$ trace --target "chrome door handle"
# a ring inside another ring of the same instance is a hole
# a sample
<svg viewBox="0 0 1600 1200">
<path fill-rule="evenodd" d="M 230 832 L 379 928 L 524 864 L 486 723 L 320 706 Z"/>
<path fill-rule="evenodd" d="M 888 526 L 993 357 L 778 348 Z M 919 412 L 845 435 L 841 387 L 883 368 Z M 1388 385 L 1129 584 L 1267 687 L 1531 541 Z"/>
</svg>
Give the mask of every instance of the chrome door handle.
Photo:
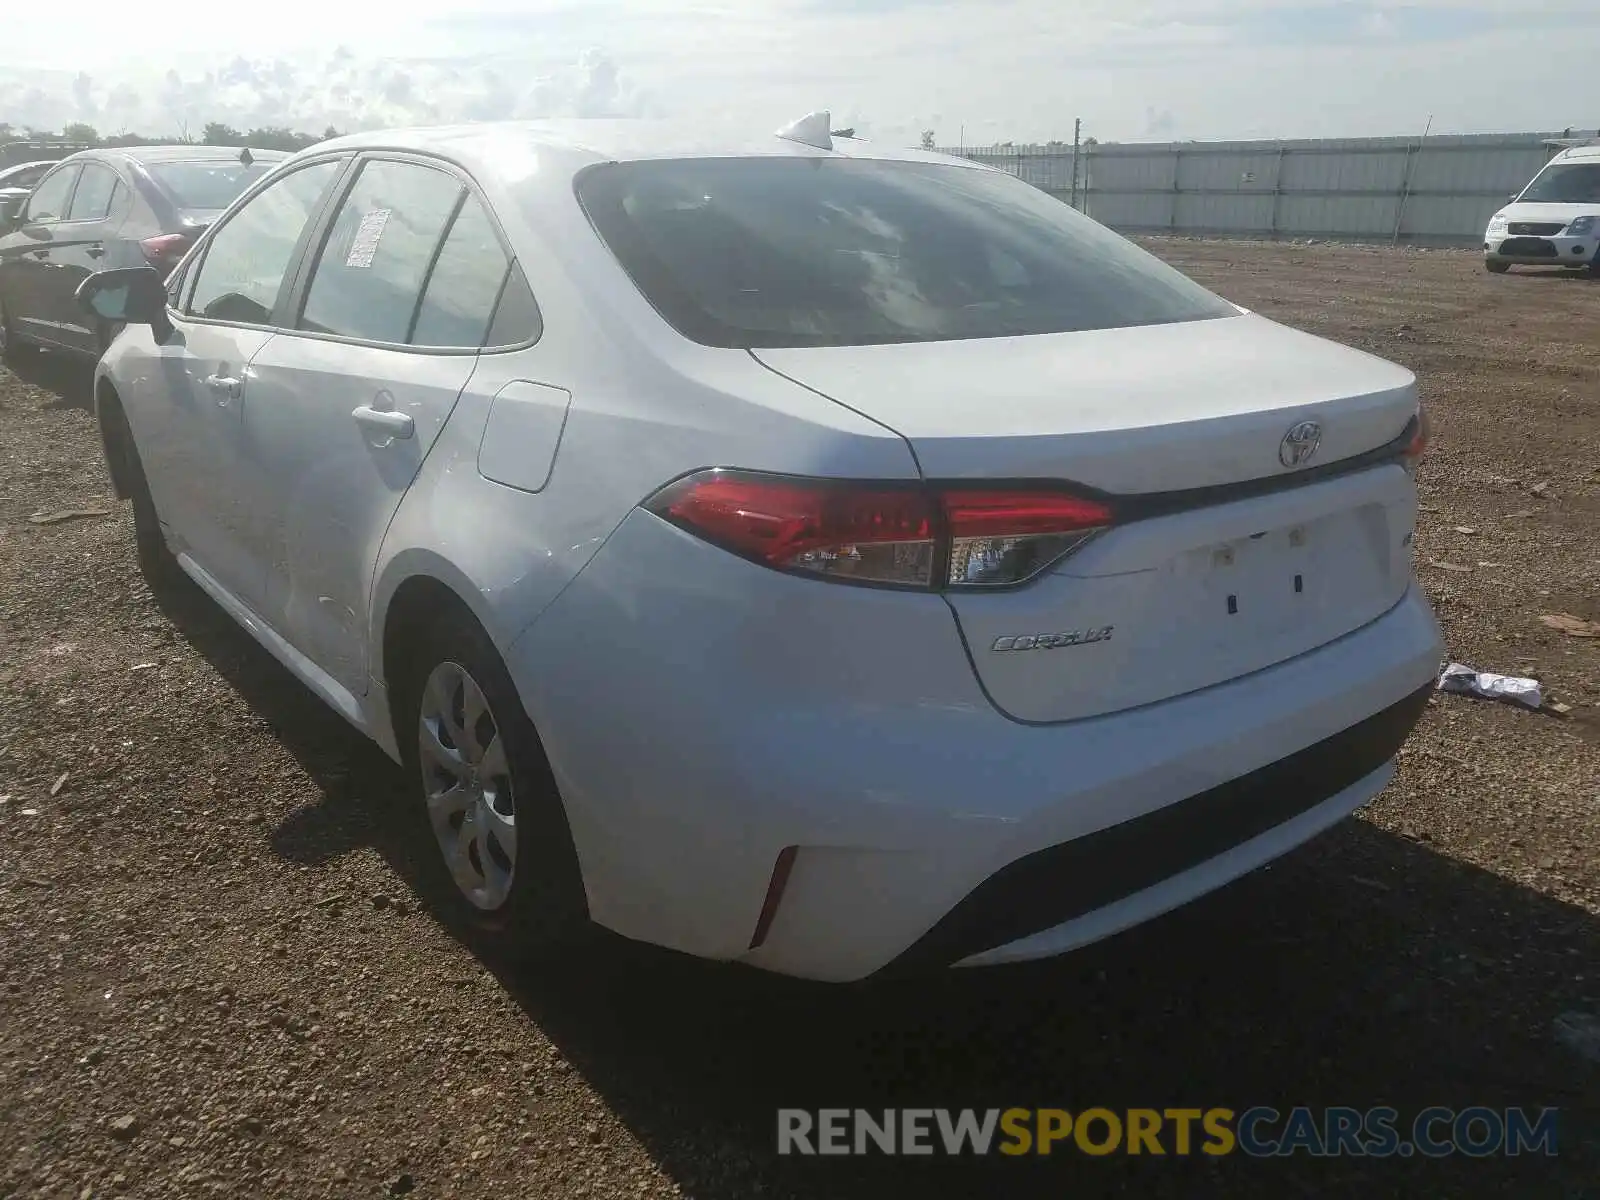
<svg viewBox="0 0 1600 1200">
<path fill-rule="evenodd" d="M 364 427 L 381 433 L 390 438 L 399 439 L 410 439 L 414 433 L 414 420 L 409 414 L 388 410 L 381 410 L 364 405 L 353 409 L 352 416 L 355 421 Z"/>
<path fill-rule="evenodd" d="M 206 386 L 219 394 L 217 401 L 219 406 L 225 406 L 240 395 L 242 388 L 242 379 L 212 374 L 205 377 L 204 382 Z"/>
<path fill-rule="evenodd" d="M 100 245 L 90 246 L 86 251 L 87 256 L 91 258 L 100 258 L 104 256 L 106 252 Z"/>
</svg>

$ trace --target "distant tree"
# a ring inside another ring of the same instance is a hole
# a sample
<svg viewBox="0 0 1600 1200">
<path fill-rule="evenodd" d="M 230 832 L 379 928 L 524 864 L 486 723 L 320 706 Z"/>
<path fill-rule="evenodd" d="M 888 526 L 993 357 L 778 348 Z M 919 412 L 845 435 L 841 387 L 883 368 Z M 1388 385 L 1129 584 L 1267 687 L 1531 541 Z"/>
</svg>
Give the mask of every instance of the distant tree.
<svg viewBox="0 0 1600 1200">
<path fill-rule="evenodd" d="M 936 143 L 935 139 L 936 135 L 934 130 L 929 129 L 921 132 L 921 148 L 930 151 L 936 149 Z"/>
<path fill-rule="evenodd" d="M 260 149 L 273 149 L 293 152 L 342 135 L 333 125 L 327 126 L 321 135 L 282 127 L 262 127 L 243 132 L 223 122 L 208 122 L 204 127 L 201 140 L 205 145 L 243 147 L 247 145 Z M 103 137 L 88 123 L 68 123 L 60 133 L 37 129 L 31 125 L 17 126 L 0 120 L 0 144 L 12 141 L 39 138 L 58 138 L 114 147 L 193 142 L 187 122 L 179 120 L 177 135 L 152 136 L 126 130 Z"/>
</svg>

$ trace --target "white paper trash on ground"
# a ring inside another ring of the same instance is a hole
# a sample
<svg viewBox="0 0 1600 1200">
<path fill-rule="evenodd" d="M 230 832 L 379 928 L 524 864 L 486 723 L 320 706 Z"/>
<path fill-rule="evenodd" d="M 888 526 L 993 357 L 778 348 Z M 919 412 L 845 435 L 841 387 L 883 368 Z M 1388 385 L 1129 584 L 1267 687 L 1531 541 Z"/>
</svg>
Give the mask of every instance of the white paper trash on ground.
<svg viewBox="0 0 1600 1200">
<path fill-rule="evenodd" d="M 1512 702 L 1531 709 L 1539 709 L 1542 704 L 1542 694 L 1540 682 L 1530 678 L 1509 676 L 1479 671 L 1461 664 L 1451 663 L 1444 670 L 1438 682 L 1439 690 Z"/>
</svg>

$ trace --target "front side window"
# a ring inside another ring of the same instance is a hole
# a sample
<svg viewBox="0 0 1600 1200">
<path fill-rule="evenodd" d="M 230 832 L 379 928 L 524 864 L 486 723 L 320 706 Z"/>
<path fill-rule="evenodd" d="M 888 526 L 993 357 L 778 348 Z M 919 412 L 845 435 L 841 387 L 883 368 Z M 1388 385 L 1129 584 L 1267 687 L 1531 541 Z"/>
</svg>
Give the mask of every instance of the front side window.
<svg viewBox="0 0 1600 1200">
<path fill-rule="evenodd" d="M 241 207 L 208 241 L 187 311 L 192 315 L 239 323 L 268 324 L 285 274 L 307 224 L 345 163 L 341 160 L 327 160 L 298 169 L 271 184 Z"/>
<path fill-rule="evenodd" d="M 77 164 L 60 169 L 47 176 L 35 190 L 29 200 L 25 219 L 29 223 L 53 223 L 63 219 L 72 185 L 79 171 Z"/>
<path fill-rule="evenodd" d="M 1519 201 L 1557 203 L 1600 203 L 1600 162 L 1553 164 L 1547 167 L 1533 180 L 1519 197 Z"/>
<path fill-rule="evenodd" d="M 748 157 L 622 162 L 588 168 L 577 180 L 578 197 L 603 241 L 656 310 L 684 335 L 708 345 L 746 348 L 847 345 L 1002 337 L 1169 323 L 1235 316 L 1238 310 L 1146 252 L 1036 188 L 1002 173 L 961 166 L 879 160 Z"/>
<path fill-rule="evenodd" d="M 406 161 L 372 160 L 366 162 L 341 206 L 313 271 L 299 328 L 314 332 L 396 344 L 410 343 L 425 285 L 446 231 L 467 193 L 455 175 Z M 442 331 L 447 318 L 430 318 Z"/>
<path fill-rule="evenodd" d="M 66 219 L 72 221 L 104 220 L 110 212 L 118 182 L 117 177 L 113 171 L 102 165 L 87 162 L 84 166 L 78 186 L 74 192 Z"/>
</svg>

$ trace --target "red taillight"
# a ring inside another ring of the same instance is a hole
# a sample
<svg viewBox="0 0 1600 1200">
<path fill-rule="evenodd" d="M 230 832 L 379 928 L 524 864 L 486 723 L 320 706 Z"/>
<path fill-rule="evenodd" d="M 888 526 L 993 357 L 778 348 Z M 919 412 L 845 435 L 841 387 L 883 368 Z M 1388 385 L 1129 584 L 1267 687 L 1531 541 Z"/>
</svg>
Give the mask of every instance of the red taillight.
<svg viewBox="0 0 1600 1200">
<path fill-rule="evenodd" d="M 1414 468 L 1427 451 L 1431 433 L 1430 425 L 1426 409 L 1419 404 L 1411 437 L 1402 453 L 1408 468 Z"/>
<path fill-rule="evenodd" d="M 1098 501 L 1055 490 L 897 486 L 806 480 L 715 470 L 692 475 L 671 485 L 645 507 L 687 530 L 765 565 L 838 579 L 921 587 L 1006 586 L 1034 576 L 1113 522 L 1112 510 Z"/>
<path fill-rule="evenodd" d="M 159 268 L 170 268 L 176 265 L 189 248 L 190 240 L 188 236 L 183 234 L 165 234 L 142 240 L 140 244 L 141 250 L 149 263 Z"/>
</svg>

